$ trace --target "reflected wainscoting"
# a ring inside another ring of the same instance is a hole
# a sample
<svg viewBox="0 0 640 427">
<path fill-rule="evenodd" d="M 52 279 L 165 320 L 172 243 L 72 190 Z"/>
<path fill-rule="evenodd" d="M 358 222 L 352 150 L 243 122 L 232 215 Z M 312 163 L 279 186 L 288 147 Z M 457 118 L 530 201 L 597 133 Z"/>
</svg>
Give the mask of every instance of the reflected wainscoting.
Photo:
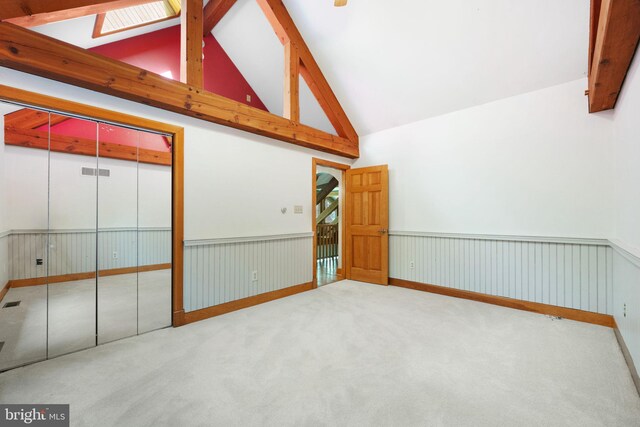
<svg viewBox="0 0 640 427">
<path fill-rule="evenodd" d="M 8 283 L 10 279 L 9 250 L 8 248 L 9 240 L 9 232 L 0 232 L 0 300 L 1 302 L 8 289 Z"/>
<path fill-rule="evenodd" d="M 171 263 L 171 228 L 111 228 L 99 230 L 97 246 L 95 230 L 53 230 L 49 233 L 45 230 L 14 230 L 8 233 L 8 275 L 12 282 L 28 279 L 69 275 L 94 272 L 96 264 L 96 253 L 101 254 L 97 261 L 99 271 L 132 268 L 139 266 L 166 266 Z"/>
<path fill-rule="evenodd" d="M 313 278 L 313 233 L 294 234 L 241 238 L 200 240 L 185 241 L 184 256 L 184 304 L 185 312 L 190 312 L 258 295 L 312 282 Z"/>
<path fill-rule="evenodd" d="M 390 277 L 407 281 L 453 288 L 485 294 L 605 314 L 613 314 L 613 251 L 606 239 L 573 239 L 449 234 L 391 231 L 390 236 Z"/>
</svg>

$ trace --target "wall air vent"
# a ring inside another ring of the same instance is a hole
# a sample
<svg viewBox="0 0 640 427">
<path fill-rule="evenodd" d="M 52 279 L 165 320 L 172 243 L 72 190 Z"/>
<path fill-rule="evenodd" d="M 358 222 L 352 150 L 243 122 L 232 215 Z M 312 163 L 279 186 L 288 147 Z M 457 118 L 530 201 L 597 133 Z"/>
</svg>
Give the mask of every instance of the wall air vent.
<svg viewBox="0 0 640 427">
<path fill-rule="evenodd" d="M 97 169 L 93 168 L 82 167 L 82 175 L 89 176 L 96 176 L 96 173 Z M 109 177 L 110 175 L 110 170 L 104 169 L 99 169 L 98 172 L 99 176 L 104 177 Z"/>
</svg>

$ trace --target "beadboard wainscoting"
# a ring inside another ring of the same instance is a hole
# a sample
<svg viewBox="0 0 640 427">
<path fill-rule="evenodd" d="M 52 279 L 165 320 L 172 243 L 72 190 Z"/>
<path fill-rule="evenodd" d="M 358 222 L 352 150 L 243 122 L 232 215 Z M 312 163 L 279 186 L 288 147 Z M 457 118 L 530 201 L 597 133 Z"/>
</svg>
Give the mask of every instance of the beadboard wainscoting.
<svg viewBox="0 0 640 427">
<path fill-rule="evenodd" d="M 450 234 L 391 231 L 390 236 L 390 277 L 415 282 L 448 287 L 487 294 L 612 315 L 613 301 L 613 252 L 607 240 L 589 239 L 572 239 Z"/>
<path fill-rule="evenodd" d="M 10 280 L 16 280 L 90 272 L 95 271 L 96 259 L 96 250 L 98 250 L 98 268 L 102 270 L 171 263 L 171 228 L 143 228 L 138 230 L 134 228 L 100 229 L 98 236 L 98 245 L 96 245 L 96 230 L 53 230 L 49 232 L 41 230 L 13 230 L 8 234 L 9 266 Z M 37 259 L 43 260 L 39 266 Z M 50 249 L 47 254 L 47 243 Z"/>
<path fill-rule="evenodd" d="M 193 240 L 185 241 L 184 258 L 184 304 L 185 312 L 193 311 L 313 281 L 312 257 L 313 245 L 313 233 L 304 233 L 232 239 Z M 257 280 L 253 280 L 253 272 L 257 273 Z"/>
<path fill-rule="evenodd" d="M 613 313 L 620 334 L 624 341 L 623 351 L 628 351 L 627 360 L 632 359 L 636 367 L 631 371 L 640 394 L 640 378 L 637 373 L 640 366 L 640 253 L 626 246 L 623 242 L 612 240 L 611 245 L 613 249 L 613 263 L 615 290 L 613 305 Z"/>
<path fill-rule="evenodd" d="M 8 245 L 9 243 L 9 232 L 0 232 L 0 295 L 4 287 L 10 279 L 9 249 Z"/>
</svg>

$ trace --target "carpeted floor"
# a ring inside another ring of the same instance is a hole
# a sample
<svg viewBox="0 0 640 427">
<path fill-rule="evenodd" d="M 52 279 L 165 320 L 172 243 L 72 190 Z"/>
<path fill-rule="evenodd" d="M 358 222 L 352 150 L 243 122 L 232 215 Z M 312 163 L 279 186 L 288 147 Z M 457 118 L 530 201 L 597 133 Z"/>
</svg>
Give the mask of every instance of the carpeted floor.
<svg viewBox="0 0 640 427">
<path fill-rule="evenodd" d="M 0 374 L 0 403 L 71 403 L 71 425 L 120 426 L 197 426 L 299 425 L 560 426 L 640 426 L 640 402 L 612 330 L 596 326 L 395 287 L 386 287 L 343 281 L 305 293 L 175 329 L 170 328 L 119 341 Z"/>
</svg>

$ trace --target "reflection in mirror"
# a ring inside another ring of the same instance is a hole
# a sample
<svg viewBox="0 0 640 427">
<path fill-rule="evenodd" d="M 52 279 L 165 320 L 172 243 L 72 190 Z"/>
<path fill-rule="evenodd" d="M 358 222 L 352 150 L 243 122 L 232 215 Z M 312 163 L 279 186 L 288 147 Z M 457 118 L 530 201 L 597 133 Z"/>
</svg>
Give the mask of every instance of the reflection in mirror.
<svg viewBox="0 0 640 427">
<path fill-rule="evenodd" d="M 172 138 L 148 133 L 141 135 L 140 162 L 138 168 L 138 202 L 139 280 L 139 334 L 171 325 L 171 272 L 172 254 L 171 250 L 172 174 L 171 160 Z M 149 161 L 156 158 L 163 159 L 161 162 Z"/>
<path fill-rule="evenodd" d="M 47 287 L 46 283 L 47 267 L 46 249 L 47 245 L 48 139 L 49 113 L 0 102 L 0 371 L 46 358 Z"/>
<path fill-rule="evenodd" d="M 137 228 L 137 207 L 138 157 L 139 131 L 100 122 L 98 130 L 99 151 L 98 206 L 98 344 L 107 342 L 137 334 L 137 294 L 138 290 L 137 275 L 138 255 Z"/>
<path fill-rule="evenodd" d="M 170 137 L 69 116 L 46 112 L 0 103 L 0 291 L 0 371 L 171 325 L 172 263 L 171 227 L 172 211 L 172 142 Z"/>
<path fill-rule="evenodd" d="M 48 321 L 48 356 L 53 357 L 96 345 L 96 281 L 95 277 L 96 263 L 96 253 L 97 143 L 96 139 L 97 127 L 96 122 L 51 113 L 49 177 L 49 236 L 48 291 L 49 304 Z"/>
</svg>

